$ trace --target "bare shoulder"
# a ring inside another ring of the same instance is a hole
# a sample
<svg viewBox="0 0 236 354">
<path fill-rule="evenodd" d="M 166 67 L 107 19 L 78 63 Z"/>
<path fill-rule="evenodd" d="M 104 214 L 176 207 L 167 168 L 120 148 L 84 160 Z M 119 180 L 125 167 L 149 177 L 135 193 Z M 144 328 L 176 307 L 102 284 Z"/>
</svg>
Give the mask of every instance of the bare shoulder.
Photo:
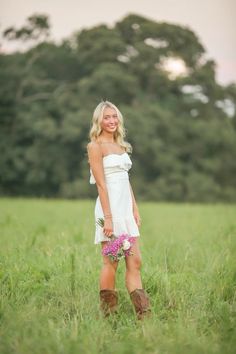
<svg viewBox="0 0 236 354">
<path fill-rule="evenodd" d="M 94 141 L 92 141 L 87 144 L 87 148 L 88 154 L 94 156 L 98 157 L 102 155 L 101 151 L 100 144 Z"/>
<path fill-rule="evenodd" d="M 90 150 L 100 150 L 100 144 L 98 142 L 94 141 L 90 141 L 87 145 L 87 149 Z"/>
</svg>

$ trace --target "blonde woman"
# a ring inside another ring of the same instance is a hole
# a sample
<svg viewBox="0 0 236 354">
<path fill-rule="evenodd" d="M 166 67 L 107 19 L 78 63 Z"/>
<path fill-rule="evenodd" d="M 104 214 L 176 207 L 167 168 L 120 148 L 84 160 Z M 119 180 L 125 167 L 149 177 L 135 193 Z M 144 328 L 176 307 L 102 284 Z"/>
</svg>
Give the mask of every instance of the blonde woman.
<svg viewBox="0 0 236 354">
<path fill-rule="evenodd" d="M 116 106 L 108 101 L 102 101 L 96 108 L 93 115 L 92 124 L 90 132 L 90 141 L 87 146 L 88 155 L 88 159 L 90 167 L 90 184 L 96 184 L 98 193 L 95 208 L 95 222 L 100 218 L 104 218 L 104 228 L 96 223 L 95 238 L 95 244 L 101 244 L 102 249 L 107 243 L 112 234 L 118 236 L 122 234 L 127 234 L 136 238 L 132 246 L 133 255 L 125 258 L 126 266 L 126 286 L 135 309 L 138 319 L 142 319 L 146 315 L 150 313 L 150 307 L 148 295 L 143 288 L 140 271 L 141 265 L 141 256 L 138 239 L 140 235 L 139 228 L 141 221 L 138 208 L 130 182 L 128 172 L 132 165 L 131 159 L 128 154 L 132 150 L 130 144 L 124 141 L 125 133 L 122 114 Z M 115 279 L 118 262 L 112 262 L 108 256 L 103 256 L 103 264 L 100 276 L 100 307 L 105 316 L 117 311 L 118 299 L 118 295 L 115 289 Z"/>
</svg>

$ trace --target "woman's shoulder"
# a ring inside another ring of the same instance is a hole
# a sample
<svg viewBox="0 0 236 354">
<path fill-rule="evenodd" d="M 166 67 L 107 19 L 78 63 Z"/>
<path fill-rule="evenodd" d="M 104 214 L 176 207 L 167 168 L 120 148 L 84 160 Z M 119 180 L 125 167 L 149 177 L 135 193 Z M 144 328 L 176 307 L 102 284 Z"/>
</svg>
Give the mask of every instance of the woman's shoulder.
<svg viewBox="0 0 236 354">
<path fill-rule="evenodd" d="M 100 146 L 99 142 L 93 140 L 93 141 L 88 142 L 87 147 L 87 149 L 96 149 L 100 148 Z"/>
<path fill-rule="evenodd" d="M 98 155 L 102 154 L 101 148 L 99 142 L 95 141 L 90 141 L 87 145 L 87 149 L 88 153 L 96 154 L 96 155 L 100 154 Z"/>
</svg>

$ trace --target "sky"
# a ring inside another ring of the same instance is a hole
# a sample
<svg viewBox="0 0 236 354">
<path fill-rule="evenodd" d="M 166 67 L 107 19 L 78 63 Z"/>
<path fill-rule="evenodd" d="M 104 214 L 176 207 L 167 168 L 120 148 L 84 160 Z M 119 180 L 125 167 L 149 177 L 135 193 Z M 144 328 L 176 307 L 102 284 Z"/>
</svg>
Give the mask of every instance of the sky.
<svg viewBox="0 0 236 354">
<path fill-rule="evenodd" d="M 115 22 L 119 21 L 128 14 L 133 13 L 143 16 L 156 21 L 162 21 L 187 26 L 193 30 L 207 51 L 207 58 L 215 59 L 217 66 L 217 80 L 224 85 L 232 82 L 236 82 L 236 26 L 235 22 L 236 6 L 236 0 L 115 0 L 117 1 L 109 0 L 0 0 L 0 32 L 10 26 L 14 26 L 19 27 L 23 25 L 26 18 L 32 14 L 39 13 L 47 14 L 50 18 L 52 38 L 58 41 L 69 36 L 74 32 L 84 28 L 89 28 L 102 23 L 112 26 Z M 5 42 L 2 49 L 6 52 L 10 52 L 13 46 Z"/>
</svg>

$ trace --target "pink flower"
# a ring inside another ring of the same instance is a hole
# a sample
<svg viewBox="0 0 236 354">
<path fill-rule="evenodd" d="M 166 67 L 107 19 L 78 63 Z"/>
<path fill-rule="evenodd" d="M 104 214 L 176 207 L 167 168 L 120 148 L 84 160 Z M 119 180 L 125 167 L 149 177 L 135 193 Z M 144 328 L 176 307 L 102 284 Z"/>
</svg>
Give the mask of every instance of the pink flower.
<svg viewBox="0 0 236 354">
<path fill-rule="evenodd" d="M 118 261 L 123 258 L 124 258 L 133 254 L 131 251 L 131 247 L 132 245 L 135 241 L 135 237 L 130 236 L 126 234 L 123 234 L 117 237 L 113 235 L 111 236 L 110 240 L 103 249 L 101 253 L 105 256 L 107 256 L 113 261 Z M 99 218 L 97 222 L 98 225 L 102 227 L 104 226 L 104 219 L 100 218 Z"/>
<path fill-rule="evenodd" d="M 113 261 L 119 261 L 119 260 L 128 256 L 132 255 L 131 248 L 132 245 L 135 241 L 135 237 L 132 237 L 124 234 L 117 237 L 113 237 L 113 239 L 107 243 L 107 245 L 103 248 L 102 253 L 103 255 L 107 256 Z"/>
</svg>

